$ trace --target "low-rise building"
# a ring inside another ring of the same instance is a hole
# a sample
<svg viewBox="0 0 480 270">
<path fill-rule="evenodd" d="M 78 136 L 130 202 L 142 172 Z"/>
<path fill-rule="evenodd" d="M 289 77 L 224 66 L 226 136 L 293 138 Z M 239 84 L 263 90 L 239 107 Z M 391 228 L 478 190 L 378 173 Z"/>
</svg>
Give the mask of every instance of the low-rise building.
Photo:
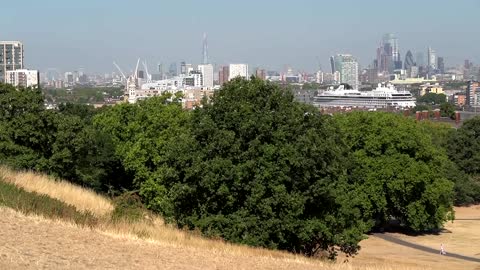
<svg viewBox="0 0 480 270">
<path fill-rule="evenodd" d="M 16 87 L 28 87 L 37 88 L 40 84 L 40 78 L 39 71 L 37 70 L 18 69 L 16 70 L 6 71 L 5 76 L 5 82 L 12 85 Z"/>
<path fill-rule="evenodd" d="M 457 93 L 453 95 L 453 103 L 457 106 L 462 107 L 466 105 L 466 94 L 464 93 Z"/>
<path fill-rule="evenodd" d="M 441 94 L 445 94 L 442 86 L 441 86 L 437 83 L 433 85 L 432 85 L 429 83 L 422 85 L 421 88 L 420 95 L 423 96 L 429 93 Z"/>
</svg>

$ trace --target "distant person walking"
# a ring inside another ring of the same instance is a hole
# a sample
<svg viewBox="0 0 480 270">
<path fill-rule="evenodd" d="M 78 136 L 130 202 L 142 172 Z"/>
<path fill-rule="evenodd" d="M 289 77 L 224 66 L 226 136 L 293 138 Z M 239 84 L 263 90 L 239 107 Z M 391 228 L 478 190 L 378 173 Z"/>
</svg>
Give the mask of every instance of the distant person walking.
<svg viewBox="0 0 480 270">
<path fill-rule="evenodd" d="M 443 243 L 441 245 L 440 251 L 440 255 L 446 255 L 446 251 L 445 251 Z"/>
</svg>

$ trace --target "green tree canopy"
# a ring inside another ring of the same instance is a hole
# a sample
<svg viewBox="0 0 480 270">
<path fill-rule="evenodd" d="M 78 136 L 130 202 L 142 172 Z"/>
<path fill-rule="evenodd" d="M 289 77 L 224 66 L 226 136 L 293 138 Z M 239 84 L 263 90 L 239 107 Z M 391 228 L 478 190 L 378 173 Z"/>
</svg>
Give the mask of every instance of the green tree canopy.
<svg viewBox="0 0 480 270">
<path fill-rule="evenodd" d="M 16 168 L 29 169 L 45 172 L 55 176 L 64 178 L 82 185 L 101 189 L 101 182 L 112 176 L 110 168 L 115 162 L 112 158 L 113 147 L 108 137 L 95 130 L 89 123 L 88 116 L 83 114 L 75 115 L 73 107 L 65 106 L 61 112 L 50 110 L 45 110 L 43 103 L 43 96 L 39 90 L 18 88 L 0 84 L 0 163 L 9 165 Z M 77 112 L 87 110 L 78 108 Z M 89 114 L 94 112 L 89 110 Z"/>
<path fill-rule="evenodd" d="M 360 213 L 355 206 L 355 198 L 346 185 L 345 165 L 346 148 L 329 116 L 323 116 L 314 108 L 295 102 L 292 94 L 269 83 L 253 78 L 249 81 L 238 79 L 228 83 L 214 95 L 211 102 L 194 111 L 189 125 L 191 134 L 178 135 L 163 151 L 165 164 L 158 166 L 155 175 L 141 185 L 141 192 L 150 208 L 171 216 L 180 227 L 197 228 L 209 236 L 219 236 L 229 241 L 251 245 L 282 249 L 312 255 L 319 250 L 328 250 L 333 258 L 336 253 L 335 247 L 348 254 L 355 254 L 359 248 L 358 244 L 369 227 L 361 220 Z"/>
<path fill-rule="evenodd" d="M 451 136 L 447 147 L 450 158 L 465 172 L 471 174 L 480 174 L 480 117 L 475 117 L 475 118 L 465 121 L 461 127 L 455 132 Z"/>
<path fill-rule="evenodd" d="M 418 98 L 417 97 L 417 102 L 432 105 L 439 105 L 448 101 L 445 94 L 428 93 L 424 95 Z"/>
<path fill-rule="evenodd" d="M 446 154 L 436 148 L 427 132 L 422 132 L 415 121 L 401 116 L 387 113 L 356 112 L 335 116 L 341 126 L 352 153 L 352 163 L 349 172 L 351 186 L 363 201 L 363 212 L 365 218 L 374 219 L 380 226 L 395 218 L 407 227 L 415 231 L 424 231 L 440 228 L 445 221 L 451 217 L 453 200 L 453 183 L 444 176 L 448 163 Z"/>
<path fill-rule="evenodd" d="M 447 102 L 445 102 L 441 104 L 440 107 L 441 116 L 444 117 L 448 117 L 451 119 L 455 119 L 455 105 L 452 104 Z"/>
<path fill-rule="evenodd" d="M 94 118 L 94 126 L 103 133 L 109 134 L 115 146 L 115 155 L 120 159 L 128 177 L 117 183 L 113 180 L 110 184 L 113 186 L 136 189 L 140 188 L 142 184 L 158 177 L 164 168 L 169 168 L 170 164 L 165 160 L 167 146 L 172 145 L 176 145 L 178 140 L 184 136 L 189 136 L 189 130 L 186 124 L 189 118 L 189 113 L 183 110 L 180 104 L 176 101 L 170 102 L 171 95 L 164 95 L 160 97 L 154 97 L 136 104 L 123 104 L 108 108 Z M 173 154 L 186 155 L 191 155 L 188 147 L 183 154 L 179 152 Z"/>
</svg>

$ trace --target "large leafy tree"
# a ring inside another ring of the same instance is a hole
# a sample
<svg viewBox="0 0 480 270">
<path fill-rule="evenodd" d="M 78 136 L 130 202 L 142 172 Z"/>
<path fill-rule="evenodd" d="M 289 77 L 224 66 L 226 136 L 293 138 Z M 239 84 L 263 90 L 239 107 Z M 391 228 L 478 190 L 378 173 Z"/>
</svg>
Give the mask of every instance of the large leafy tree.
<svg viewBox="0 0 480 270">
<path fill-rule="evenodd" d="M 172 173 L 177 173 L 170 169 L 170 165 L 166 159 L 166 151 L 177 144 L 180 139 L 190 134 L 187 124 L 189 113 L 183 110 L 180 103 L 170 95 L 164 95 L 160 97 L 154 97 L 136 104 L 122 104 L 106 109 L 100 114 L 94 117 L 94 124 L 95 128 L 105 134 L 109 134 L 115 146 L 115 156 L 120 160 L 126 176 L 122 179 L 113 179 L 109 184 L 117 189 L 125 188 L 138 190 L 144 183 L 154 181 L 167 169 Z M 179 150 L 173 155 L 190 155 L 189 147 Z M 155 192 L 160 192 L 160 189 L 155 189 Z M 163 196 L 160 200 L 164 200 Z"/>
<path fill-rule="evenodd" d="M 428 121 L 422 121 L 417 123 L 422 131 L 428 133 L 432 139 L 432 141 L 438 151 L 441 151 L 445 153 L 449 153 L 449 159 L 445 163 L 445 169 L 444 176 L 448 179 L 455 183 L 454 189 L 455 191 L 455 205 L 468 205 L 476 202 L 480 202 L 480 183 L 477 178 L 472 175 L 467 174 L 466 172 L 462 170 L 451 156 L 451 154 L 458 154 L 458 151 L 464 151 L 463 146 L 470 147 L 464 144 L 457 145 L 453 144 L 452 139 L 458 136 L 457 130 L 448 124 L 439 123 Z"/>
<path fill-rule="evenodd" d="M 432 142 L 430 135 L 413 120 L 397 115 L 385 113 L 356 112 L 337 116 L 336 119 L 341 126 L 352 153 L 352 160 L 349 179 L 351 186 L 363 202 L 363 210 L 364 218 L 376 220 L 378 226 L 383 226 L 393 219 L 398 220 L 407 227 L 415 231 L 425 231 L 440 228 L 445 221 L 452 217 L 453 191 L 453 183 L 446 178 L 445 173 L 449 164 L 445 153 L 437 148 Z"/>
<path fill-rule="evenodd" d="M 81 105 L 61 105 L 61 111 L 44 110 L 43 97 L 40 91 L 35 89 L 16 88 L 8 85 L 0 85 L 0 163 L 6 164 L 16 168 L 37 170 L 87 186 L 99 189 L 104 188 L 101 183 L 110 177 L 114 169 L 115 160 L 112 159 L 113 146 L 108 137 L 93 128 L 90 119 L 94 112 L 93 108 Z"/>
<path fill-rule="evenodd" d="M 480 136 L 480 117 L 475 117 L 475 118 L 465 121 L 463 126 L 451 133 L 446 147 L 449 157 L 462 171 L 456 174 L 462 176 L 456 183 L 456 190 L 457 194 L 456 199 L 456 203 L 466 205 L 480 202 L 480 183 L 478 175 L 480 174 L 480 144 L 479 140 Z"/>
<path fill-rule="evenodd" d="M 336 247 L 348 254 L 355 254 L 359 248 L 358 244 L 369 226 L 361 220 L 360 211 L 356 207 L 357 201 L 346 185 L 345 165 L 346 148 L 329 116 L 323 116 L 314 108 L 296 102 L 289 92 L 257 79 L 247 80 L 238 79 L 228 83 L 208 102 L 194 112 L 189 124 L 191 128 L 163 147 L 161 162 L 154 175 L 141 185 L 141 192 L 149 207 L 171 217 L 180 227 L 197 228 L 209 236 L 221 237 L 229 241 L 251 245 L 282 249 L 312 255 L 321 250 L 327 250 L 333 258 L 336 254 Z"/>
<path fill-rule="evenodd" d="M 480 117 L 476 117 L 469 120 L 465 121 L 463 125 L 451 135 L 449 142 L 447 146 L 449 156 L 464 172 L 471 174 L 480 174 Z"/>
</svg>

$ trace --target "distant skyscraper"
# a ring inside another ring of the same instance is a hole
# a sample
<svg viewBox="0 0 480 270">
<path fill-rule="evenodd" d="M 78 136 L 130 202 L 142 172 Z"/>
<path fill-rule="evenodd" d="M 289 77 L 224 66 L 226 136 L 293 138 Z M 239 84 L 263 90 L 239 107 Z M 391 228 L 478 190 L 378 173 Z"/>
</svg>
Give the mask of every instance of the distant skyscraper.
<svg viewBox="0 0 480 270">
<path fill-rule="evenodd" d="M 180 74 L 185 75 L 187 74 L 187 71 L 186 62 L 182 61 L 180 64 Z"/>
<path fill-rule="evenodd" d="M 69 86 L 70 84 L 70 86 L 74 84 L 75 80 L 74 82 L 74 76 L 72 72 L 66 72 L 64 78 L 65 76 L 65 81 Z"/>
<path fill-rule="evenodd" d="M 334 56 L 331 56 L 330 58 L 331 70 L 332 75 L 336 70 L 335 64 L 335 60 Z"/>
<path fill-rule="evenodd" d="M 405 58 L 404 68 L 407 70 L 411 68 L 411 67 L 416 65 L 414 60 L 412 52 L 409 50 L 406 55 Z"/>
<path fill-rule="evenodd" d="M 339 54 L 334 56 L 333 55 L 334 64 L 336 71 L 340 73 L 340 82 L 348 84 L 355 89 L 358 89 L 359 85 L 359 80 L 358 63 L 356 59 L 352 55 L 346 54 Z"/>
<path fill-rule="evenodd" d="M 398 43 L 398 39 L 392 34 L 385 34 L 382 39 L 381 46 L 377 49 L 377 53 L 376 66 L 379 73 L 389 74 L 393 74 L 394 70 L 402 68 L 402 62 L 400 58 L 400 55 Z"/>
<path fill-rule="evenodd" d="M 214 84 L 214 77 L 213 79 L 214 74 L 213 65 L 209 64 L 198 65 L 198 69 L 202 75 L 203 79 L 203 86 L 207 88 L 212 89 Z"/>
<path fill-rule="evenodd" d="M 219 84 L 221 87 L 224 83 L 228 82 L 229 78 L 229 66 L 224 66 L 220 68 L 219 73 Z"/>
<path fill-rule="evenodd" d="M 445 72 L 445 67 L 444 58 L 442 57 L 438 57 L 437 60 L 437 67 L 440 73 L 440 74 L 444 74 Z"/>
<path fill-rule="evenodd" d="M 428 47 L 428 68 L 433 71 L 434 70 L 437 68 L 437 61 L 436 54 L 435 50 L 434 50 L 430 47 Z"/>
<path fill-rule="evenodd" d="M 208 34 L 204 33 L 203 40 L 203 64 L 207 64 L 209 63 L 208 54 L 208 48 L 207 35 Z"/>
<path fill-rule="evenodd" d="M 426 66 L 424 54 L 423 52 L 417 52 L 416 55 L 416 63 L 418 67 L 424 67 Z"/>
<path fill-rule="evenodd" d="M 158 66 L 159 77 L 162 79 L 164 79 L 164 71 L 163 64 L 161 63 L 159 63 Z"/>
<path fill-rule="evenodd" d="M 6 72 L 24 68 L 24 49 L 22 43 L 18 41 L 0 41 L 0 82 L 6 82 Z"/>
<path fill-rule="evenodd" d="M 178 71 L 177 70 L 177 63 L 171 63 L 169 67 L 169 75 L 172 76 L 176 76 Z"/>
<path fill-rule="evenodd" d="M 249 74 L 248 71 L 248 65 L 246 64 L 230 64 L 229 67 L 229 80 L 231 80 L 237 77 L 240 77 L 248 79 Z"/>
</svg>

